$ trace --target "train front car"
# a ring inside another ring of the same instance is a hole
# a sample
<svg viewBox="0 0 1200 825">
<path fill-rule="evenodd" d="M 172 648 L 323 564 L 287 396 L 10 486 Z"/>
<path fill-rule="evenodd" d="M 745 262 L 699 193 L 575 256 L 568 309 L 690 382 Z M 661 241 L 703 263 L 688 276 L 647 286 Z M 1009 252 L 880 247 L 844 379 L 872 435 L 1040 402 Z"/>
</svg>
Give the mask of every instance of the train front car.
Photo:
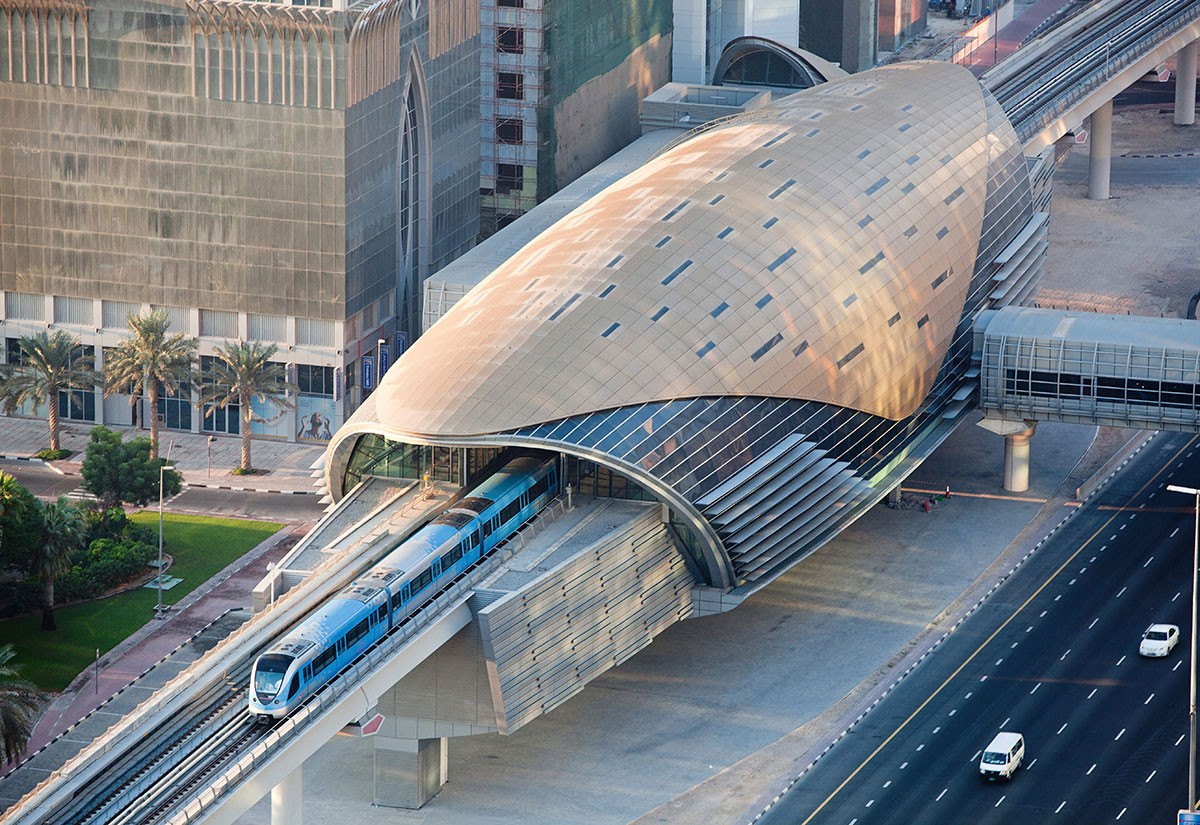
<svg viewBox="0 0 1200 825">
<path fill-rule="evenodd" d="M 252 672 L 249 711 L 261 721 L 283 718 L 335 676 L 341 669 L 382 636 L 389 627 L 386 591 L 356 581 L 320 607 L 256 660 Z"/>
</svg>

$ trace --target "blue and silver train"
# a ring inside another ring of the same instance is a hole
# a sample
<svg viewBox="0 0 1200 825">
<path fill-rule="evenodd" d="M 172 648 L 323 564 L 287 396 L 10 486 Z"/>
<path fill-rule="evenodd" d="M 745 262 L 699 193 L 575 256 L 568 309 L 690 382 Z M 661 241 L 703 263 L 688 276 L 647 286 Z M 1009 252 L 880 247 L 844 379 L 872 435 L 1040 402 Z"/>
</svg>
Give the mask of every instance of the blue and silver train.
<svg viewBox="0 0 1200 825">
<path fill-rule="evenodd" d="M 259 656 L 252 669 L 249 711 L 263 721 L 284 717 L 335 676 L 343 668 L 457 576 L 509 537 L 559 493 L 557 460 L 523 456 L 510 461 L 470 493 L 396 547 L 377 564 L 321 606 Z"/>
</svg>

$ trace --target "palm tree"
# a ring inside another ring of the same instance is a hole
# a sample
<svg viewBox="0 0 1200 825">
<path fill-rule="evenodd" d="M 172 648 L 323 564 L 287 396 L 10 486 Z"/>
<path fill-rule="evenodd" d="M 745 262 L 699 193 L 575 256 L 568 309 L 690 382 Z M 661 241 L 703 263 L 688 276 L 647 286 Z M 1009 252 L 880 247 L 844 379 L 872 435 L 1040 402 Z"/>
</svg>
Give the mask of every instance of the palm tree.
<svg viewBox="0 0 1200 825">
<path fill-rule="evenodd" d="M 18 669 L 14 662 L 15 653 L 12 643 L 0 645 L 0 743 L 5 761 L 10 763 L 16 760 L 24 751 L 32 732 L 36 713 L 45 697 L 33 684 L 19 677 Z"/>
<path fill-rule="evenodd" d="M 210 369 L 202 377 L 202 403 L 210 406 L 208 413 L 214 408 L 224 409 L 233 403 L 240 406 L 242 447 L 240 468 L 244 472 L 252 471 L 251 454 L 251 422 L 256 421 L 271 421 L 253 412 L 252 400 L 269 401 L 280 409 L 280 414 L 295 407 L 295 401 L 287 394 L 296 392 L 297 388 L 288 381 L 284 365 L 271 360 L 279 348 L 273 344 L 266 345 L 256 342 L 228 342 L 222 347 L 218 347 Z"/>
<path fill-rule="evenodd" d="M 36 546 L 31 562 L 32 571 L 38 575 L 42 582 L 44 594 L 42 630 L 57 630 L 53 614 L 54 602 L 54 586 L 56 578 L 70 569 L 70 555 L 82 545 L 86 529 L 82 513 L 63 495 L 57 502 L 44 505 L 42 509 L 43 521 L 43 540 Z"/>
<path fill-rule="evenodd" d="M 41 508 L 37 499 L 10 474 L 0 471 L 0 569 L 25 567 L 34 547 L 40 540 Z"/>
<path fill-rule="evenodd" d="M 164 311 L 156 311 L 143 315 L 132 315 L 126 320 L 133 335 L 105 354 L 104 369 L 105 397 L 124 391 L 131 385 L 141 386 L 149 408 L 151 448 L 151 458 L 156 457 L 159 439 L 159 425 L 157 409 L 160 388 L 173 395 L 190 389 L 197 348 L 197 342 L 181 333 L 169 334 L 169 318 Z"/>
<path fill-rule="evenodd" d="M 50 433 L 50 450 L 60 450 L 59 397 L 60 392 L 94 391 L 99 379 L 94 369 L 94 357 L 85 353 L 79 338 L 60 330 L 51 334 L 42 332 L 18 339 L 19 355 L 16 363 L 5 365 L 0 373 L 0 399 L 10 411 L 28 402 L 47 405 Z"/>
</svg>

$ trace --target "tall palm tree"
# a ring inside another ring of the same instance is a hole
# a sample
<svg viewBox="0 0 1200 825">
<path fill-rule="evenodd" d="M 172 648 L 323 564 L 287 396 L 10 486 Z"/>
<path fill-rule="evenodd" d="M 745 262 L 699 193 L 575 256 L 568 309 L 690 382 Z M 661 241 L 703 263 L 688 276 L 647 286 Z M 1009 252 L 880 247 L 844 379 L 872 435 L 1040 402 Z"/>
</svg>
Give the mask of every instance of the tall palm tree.
<svg viewBox="0 0 1200 825">
<path fill-rule="evenodd" d="M 228 342 L 217 348 L 211 367 L 202 377 L 202 403 L 213 408 L 225 409 L 232 404 L 240 405 L 242 447 L 241 452 L 241 471 L 251 471 L 251 425 L 253 421 L 271 421 L 253 412 L 252 400 L 269 401 L 282 412 L 296 407 L 294 399 L 288 394 L 298 392 L 297 387 L 288 381 L 284 364 L 270 360 L 278 350 L 277 345 L 254 342 Z"/>
<path fill-rule="evenodd" d="M 16 760 L 24 751 L 32 732 L 36 714 L 45 696 L 32 683 L 20 678 L 17 666 L 14 662 L 15 652 L 12 643 L 0 645 L 0 743 L 5 761 L 10 763 Z"/>
<path fill-rule="evenodd" d="M 37 405 L 45 403 L 48 409 L 51 450 L 60 450 L 59 392 L 93 391 L 100 379 L 94 369 L 94 357 L 85 353 L 79 338 L 60 330 L 52 334 L 42 332 L 18 338 L 19 354 L 17 362 L 0 367 L 0 399 L 9 411 L 27 402 Z"/>
<path fill-rule="evenodd" d="M 56 578 L 70 569 L 70 554 L 80 548 L 86 534 L 86 528 L 83 514 L 63 495 L 57 502 L 44 505 L 42 509 L 43 521 L 43 539 L 36 547 L 31 560 L 32 571 L 40 577 L 43 586 L 44 600 L 42 630 L 57 630 L 54 618 L 54 586 Z"/>
<path fill-rule="evenodd" d="M 147 401 L 150 424 L 151 458 L 157 457 L 159 438 L 159 424 L 157 410 L 160 387 L 173 396 L 190 389 L 197 349 L 197 341 L 181 333 L 169 333 L 170 320 L 164 311 L 156 311 L 143 315 L 130 315 L 127 321 L 132 336 L 105 354 L 104 369 L 105 397 L 124 391 L 132 384 L 140 386 Z"/>
</svg>

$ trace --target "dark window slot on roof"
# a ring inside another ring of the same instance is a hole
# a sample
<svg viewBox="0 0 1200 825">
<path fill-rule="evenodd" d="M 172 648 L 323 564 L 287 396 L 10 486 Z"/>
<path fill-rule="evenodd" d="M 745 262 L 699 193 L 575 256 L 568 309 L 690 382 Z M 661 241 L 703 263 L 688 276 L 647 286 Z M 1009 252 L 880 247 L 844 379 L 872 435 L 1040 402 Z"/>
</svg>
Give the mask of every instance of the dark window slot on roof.
<svg viewBox="0 0 1200 825">
<path fill-rule="evenodd" d="M 798 356 L 805 352 L 809 348 L 809 343 L 807 339 L 806 339 L 793 349 L 793 355 Z"/>
<path fill-rule="evenodd" d="M 710 313 L 711 317 L 716 318 L 720 316 L 725 310 L 729 308 L 729 304 L 726 302 L 722 302 Z"/>
<path fill-rule="evenodd" d="M 948 227 L 944 226 L 936 232 L 936 239 L 943 239 L 949 232 Z"/>
<path fill-rule="evenodd" d="M 913 104 L 906 104 L 905 106 L 901 107 L 901 111 L 907 112 L 911 111 L 914 107 Z"/>
<path fill-rule="evenodd" d="M 890 182 L 890 179 L 885 175 L 865 190 L 865 194 L 872 195 Z"/>
<path fill-rule="evenodd" d="M 554 321 L 573 305 L 581 296 L 581 293 L 575 293 L 560 307 L 549 317 L 548 321 Z"/>
<path fill-rule="evenodd" d="M 656 322 L 662 318 L 669 310 L 669 307 L 663 305 L 651 318 L 652 322 Z"/>
<path fill-rule="evenodd" d="M 919 156 L 915 154 L 909 157 L 906 161 L 908 165 L 915 165 L 919 160 Z"/>
<path fill-rule="evenodd" d="M 540 277 L 531 280 L 524 289 L 527 291 L 533 288 L 541 279 Z"/>
<path fill-rule="evenodd" d="M 756 308 L 762 309 L 766 306 L 773 300 L 773 296 L 769 293 L 765 293 L 756 303 Z"/>
<path fill-rule="evenodd" d="M 912 128 L 912 123 L 905 123 L 898 127 L 898 131 L 905 132 Z"/>
<path fill-rule="evenodd" d="M 875 219 L 869 214 L 868 214 L 858 221 L 859 228 L 864 228 L 871 223 Z"/>
<path fill-rule="evenodd" d="M 865 149 L 858 153 L 857 158 L 861 160 L 867 158 L 871 154 L 871 150 Z"/>
<path fill-rule="evenodd" d="M 769 195 L 769 199 L 774 199 L 796 184 L 796 179 L 789 179 Z"/>
<path fill-rule="evenodd" d="M 731 226 L 726 226 L 721 232 L 717 234 L 717 239 L 723 239 L 727 237 L 733 230 Z"/>
<path fill-rule="evenodd" d="M 903 186 L 901 190 L 903 194 L 908 194 L 912 192 L 916 187 L 916 186 L 913 182 L 909 181 Z"/>
<path fill-rule="evenodd" d="M 790 247 L 787 251 L 778 256 L 767 268 L 769 272 L 773 272 L 777 269 L 795 254 L 796 251 L 794 247 Z"/>
<path fill-rule="evenodd" d="M 810 115 L 807 119 L 815 121 L 819 119 L 823 116 L 823 112 L 815 112 Z"/>
<path fill-rule="evenodd" d="M 952 272 L 952 268 L 944 271 L 932 282 L 932 287 L 935 289 L 947 280 Z"/>
<path fill-rule="evenodd" d="M 765 343 L 751 355 L 753 361 L 759 360 L 764 356 L 775 346 L 783 340 L 782 334 L 776 333 L 772 338 Z"/>
<path fill-rule="evenodd" d="M 843 304 L 844 308 L 847 308 L 857 301 L 857 293 L 853 293 L 845 299 L 844 298 Z"/>
<path fill-rule="evenodd" d="M 881 251 L 870 260 L 862 266 L 859 269 L 860 274 L 865 274 L 873 268 L 879 263 L 885 259 L 885 254 Z"/>
<path fill-rule="evenodd" d="M 919 330 L 921 328 L 928 323 L 930 319 L 928 314 L 924 314 L 918 321 L 917 326 Z"/>
<path fill-rule="evenodd" d="M 772 216 L 763 224 L 763 228 L 771 228 L 778 221 L 777 217 Z"/>
<path fill-rule="evenodd" d="M 820 133 L 822 129 L 814 128 L 805 134 L 805 138 L 810 138 L 814 137 Z"/>
<path fill-rule="evenodd" d="M 621 254 L 619 254 L 611 260 L 606 266 L 606 268 L 613 268 L 625 257 Z"/>
<path fill-rule="evenodd" d="M 919 230 L 915 225 L 908 228 L 904 233 L 906 238 L 910 238 L 917 234 Z"/>
<path fill-rule="evenodd" d="M 708 341 L 705 345 L 698 350 L 696 352 L 697 357 L 702 358 L 710 351 L 715 348 L 714 342 Z"/>
<path fill-rule="evenodd" d="M 943 166 L 947 164 L 953 159 L 953 155 L 948 154 L 939 160 Z"/>
<path fill-rule="evenodd" d="M 863 343 L 859 343 L 848 353 L 837 361 L 837 367 L 840 369 L 850 362 L 865 350 L 865 346 Z"/>
<path fill-rule="evenodd" d="M 864 104 L 858 103 L 851 107 L 849 111 L 858 111 L 866 107 Z"/>
<path fill-rule="evenodd" d="M 713 180 L 715 182 L 720 182 L 729 174 L 728 169 L 718 174 Z"/>
<path fill-rule="evenodd" d="M 661 248 L 667 244 L 671 240 L 672 236 L 667 235 L 655 244 L 655 248 Z"/>
<path fill-rule="evenodd" d="M 682 202 L 664 216 L 661 220 L 664 221 L 668 221 L 672 219 L 690 204 L 690 199 Z"/>
<path fill-rule="evenodd" d="M 960 186 L 946 198 L 945 197 L 944 202 L 947 206 L 950 204 L 964 193 L 964 187 Z"/>
<path fill-rule="evenodd" d="M 763 163 L 758 164 L 758 168 L 763 169 L 769 166 L 774 163 L 774 158 L 769 158 L 762 162 Z"/>
<path fill-rule="evenodd" d="M 709 205 L 715 205 L 724 199 L 725 195 L 719 194 L 709 201 Z"/>
<path fill-rule="evenodd" d="M 602 337 L 608 338 L 620 327 L 620 323 L 614 323 L 606 329 L 602 334 Z"/>
<path fill-rule="evenodd" d="M 775 144 L 781 140 L 790 133 L 786 131 L 781 133 L 780 133 L 763 144 L 761 148 L 768 148 Z"/>
<path fill-rule="evenodd" d="M 668 285 L 689 267 L 693 262 L 690 258 L 681 264 L 664 279 L 661 282 L 662 285 Z"/>
<path fill-rule="evenodd" d="M 614 283 L 607 285 L 604 289 L 599 295 L 600 299 L 606 297 L 618 286 Z"/>
<path fill-rule="evenodd" d="M 887 323 L 890 328 L 900 321 L 902 315 L 898 312 L 889 318 Z"/>
</svg>

